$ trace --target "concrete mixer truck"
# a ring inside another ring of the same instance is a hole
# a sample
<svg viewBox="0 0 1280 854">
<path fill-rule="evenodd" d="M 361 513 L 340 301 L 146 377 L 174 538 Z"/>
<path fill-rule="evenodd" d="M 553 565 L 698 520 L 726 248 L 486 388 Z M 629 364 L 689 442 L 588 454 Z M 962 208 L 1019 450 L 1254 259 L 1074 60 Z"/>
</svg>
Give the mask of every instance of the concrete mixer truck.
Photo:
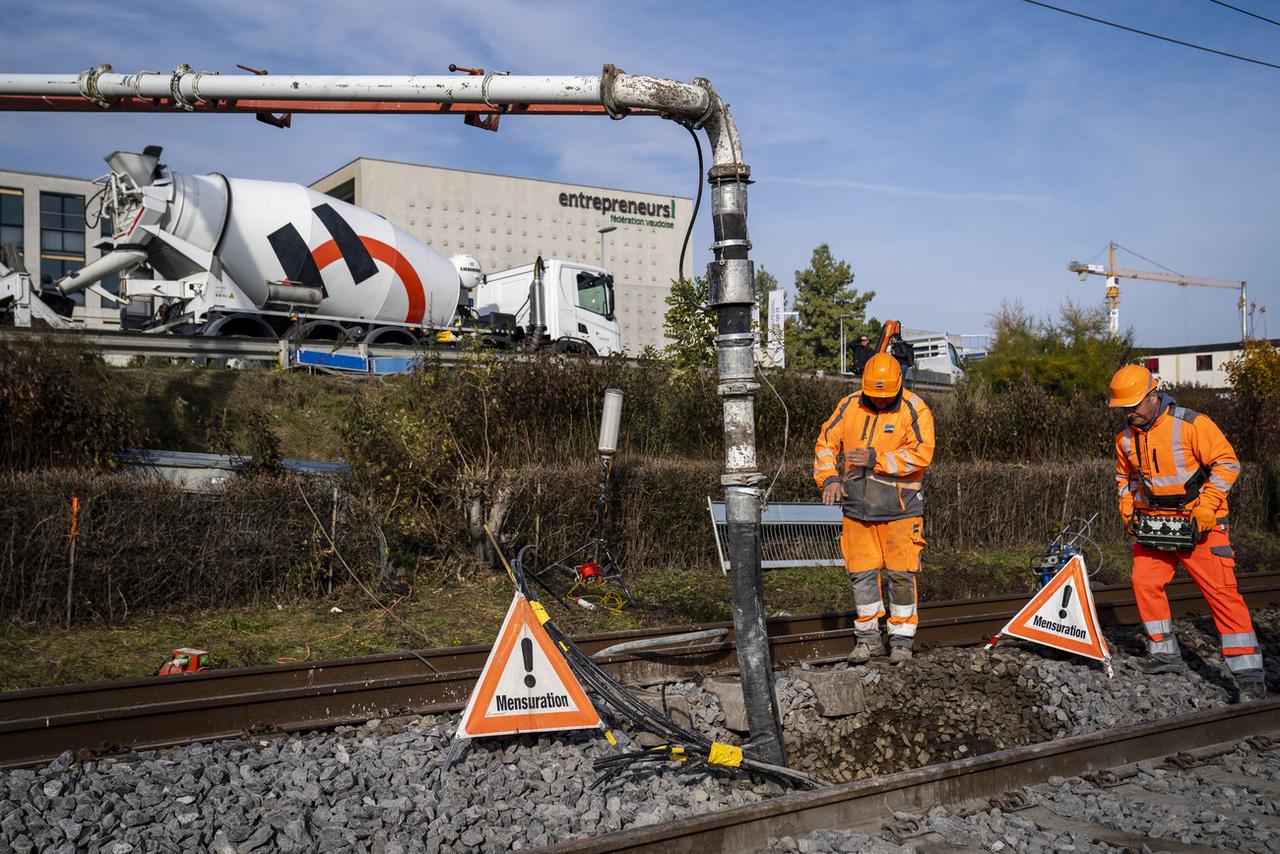
<svg viewBox="0 0 1280 854">
<path fill-rule="evenodd" d="M 358 341 L 382 344 L 456 343 L 475 339 L 488 346 L 539 348 L 604 355 L 621 351 L 620 328 L 615 316 L 612 277 L 599 266 L 553 259 L 487 275 L 471 255 L 443 256 L 381 216 L 297 184 L 175 173 L 160 162 L 161 148 L 152 146 L 139 153 L 117 151 L 105 158 L 112 171 L 101 180 L 100 209 L 115 231 L 99 243 L 101 257 L 56 283 L 63 295 L 82 290 L 113 274 L 121 274 L 121 298 L 148 298 L 157 306 L 148 331 L 206 335 Z"/>
</svg>

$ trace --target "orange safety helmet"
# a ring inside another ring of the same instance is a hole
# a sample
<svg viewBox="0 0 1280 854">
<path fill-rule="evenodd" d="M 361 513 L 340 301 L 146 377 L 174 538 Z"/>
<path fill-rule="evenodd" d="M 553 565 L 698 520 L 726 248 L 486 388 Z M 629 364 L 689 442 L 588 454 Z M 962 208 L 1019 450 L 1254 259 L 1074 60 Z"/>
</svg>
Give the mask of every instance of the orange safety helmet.
<svg viewBox="0 0 1280 854">
<path fill-rule="evenodd" d="M 902 371 L 897 359 L 887 353 L 879 353 L 872 356 L 866 363 L 863 370 L 861 384 L 862 393 L 870 397 L 879 398 L 891 398 L 896 396 L 902 388 Z"/>
<path fill-rule="evenodd" d="M 1110 397 L 1108 405 L 1115 408 L 1126 408 L 1138 405 L 1146 398 L 1147 394 L 1156 388 L 1157 381 L 1150 371 L 1142 365 L 1130 364 L 1119 369 L 1114 375 L 1110 383 Z"/>
</svg>

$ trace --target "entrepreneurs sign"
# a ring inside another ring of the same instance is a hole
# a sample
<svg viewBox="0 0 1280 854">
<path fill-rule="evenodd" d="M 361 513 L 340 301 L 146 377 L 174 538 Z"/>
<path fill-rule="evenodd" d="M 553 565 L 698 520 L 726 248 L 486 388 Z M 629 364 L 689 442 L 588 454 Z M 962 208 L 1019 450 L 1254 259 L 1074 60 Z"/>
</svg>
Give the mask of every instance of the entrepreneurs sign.
<svg viewBox="0 0 1280 854">
<path fill-rule="evenodd" d="M 580 192 L 567 193 L 563 192 L 557 197 L 561 207 L 594 210 L 608 216 L 611 223 L 637 225 L 655 228 L 673 228 L 676 208 L 675 199 L 670 199 L 665 203 L 596 195 Z"/>
</svg>

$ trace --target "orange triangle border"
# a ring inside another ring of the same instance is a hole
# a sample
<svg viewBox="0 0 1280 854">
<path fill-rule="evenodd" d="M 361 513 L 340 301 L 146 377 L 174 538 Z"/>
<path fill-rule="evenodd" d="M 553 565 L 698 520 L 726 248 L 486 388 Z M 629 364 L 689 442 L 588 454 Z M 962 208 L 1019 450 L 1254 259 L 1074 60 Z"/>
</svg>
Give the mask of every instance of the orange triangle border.
<svg viewBox="0 0 1280 854">
<path fill-rule="evenodd" d="M 467 738 L 601 727 L 600 718 L 563 656 L 537 618 L 527 599 L 517 591 L 494 645 L 463 713 L 455 738 Z M 526 626 L 547 660 L 561 680 L 574 706 L 571 710 L 551 712 L 528 712 L 522 715 L 485 716 L 522 629 Z"/>
<path fill-rule="evenodd" d="M 1077 554 L 1006 624 L 999 634 L 1007 635 L 1105 662 L 1111 657 L 1105 646 L 1097 619 L 1096 608 L 1083 559 Z M 1051 634 L 1030 626 L 1029 622 L 1050 598 L 1071 580 L 1076 580 L 1075 589 L 1083 591 L 1086 606 L 1083 610 L 1086 628 L 1093 642 L 1087 643 Z"/>
</svg>

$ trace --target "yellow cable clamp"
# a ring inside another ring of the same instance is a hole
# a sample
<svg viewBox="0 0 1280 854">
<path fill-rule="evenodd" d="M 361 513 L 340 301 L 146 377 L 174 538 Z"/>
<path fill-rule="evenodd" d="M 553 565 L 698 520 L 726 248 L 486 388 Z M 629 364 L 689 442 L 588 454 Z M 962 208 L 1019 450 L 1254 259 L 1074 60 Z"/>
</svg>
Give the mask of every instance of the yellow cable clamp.
<svg viewBox="0 0 1280 854">
<path fill-rule="evenodd" d="M 541 624 L 545 625 L 550 620 L 550 616 L 543 605 L 539 602 L 535 600 L 529 600 L 529 604 L 535 615 Z"/>
<path fill-rule="evenodd" d="M 731 767 L 740 767 L 743 757 L 743 752 L 740 747 L 713 741 L 707 760 L 709 764 Z"/>
<path fill-rule="evenodd" d="M 683 762 L 687 760 L 687 757 L 685 748 L 681 746 L 674 746 L 670 748 L 670 758 L 674 761 Z"/>
</svg>

